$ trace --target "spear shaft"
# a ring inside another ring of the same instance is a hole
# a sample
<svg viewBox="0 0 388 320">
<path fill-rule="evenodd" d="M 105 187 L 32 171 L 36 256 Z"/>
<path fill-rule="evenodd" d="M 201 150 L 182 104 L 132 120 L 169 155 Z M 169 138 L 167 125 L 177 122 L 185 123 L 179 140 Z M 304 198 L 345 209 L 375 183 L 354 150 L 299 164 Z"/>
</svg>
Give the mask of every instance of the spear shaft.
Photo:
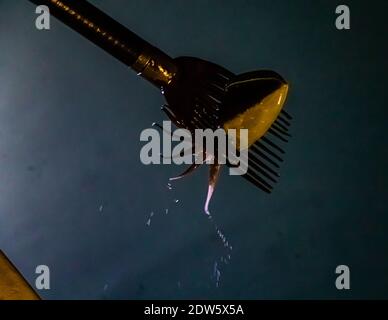
<svg viewBox="0 0 388 320">
<path fill-rule="evenodd" d="M 141 38 L 118 22 L 85 0 L 28 0 L 37 5 L 44 5 L 48 7 L 52 15 L 77 32 L 131 68 L 137 73 L 145 78 L 153 84 L 160 88 L 169 85 L 177 72 L 177 68 L 172 58 L 160 50 Z"/>
</svg>

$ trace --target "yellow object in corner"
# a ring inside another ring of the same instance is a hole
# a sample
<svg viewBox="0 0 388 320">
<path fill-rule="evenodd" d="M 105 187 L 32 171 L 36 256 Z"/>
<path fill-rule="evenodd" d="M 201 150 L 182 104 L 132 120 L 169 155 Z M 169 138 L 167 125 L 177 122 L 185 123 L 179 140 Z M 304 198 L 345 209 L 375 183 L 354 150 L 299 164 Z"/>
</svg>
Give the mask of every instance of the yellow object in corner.
<svg viewBox="0 0 388 320">
<path fill-rule="evenodd" d="M 6 256 L 0 249 L 0 300 L 40 300 L 40 298 L 37 294 L 24 278 L 21 274 Z"/>
</svg>

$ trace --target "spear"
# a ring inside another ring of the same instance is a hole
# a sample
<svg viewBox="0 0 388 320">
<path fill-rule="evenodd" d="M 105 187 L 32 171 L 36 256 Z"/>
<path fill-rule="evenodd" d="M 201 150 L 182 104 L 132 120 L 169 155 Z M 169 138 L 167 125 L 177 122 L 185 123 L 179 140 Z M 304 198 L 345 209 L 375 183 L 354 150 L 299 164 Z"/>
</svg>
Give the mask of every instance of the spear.
<svg viewBox="0 0 388 320">
<path fill-rule="evenodd" d="M 131 31 L 85 0 L 28 0 L 37 5 L 47 5 L 51 14 L 102 49 L 131 68 L 148 81 L 161 90 L 167 102 L 162 109 L 175 124 L 192 132 L 196 129 L 248 129 L 248 170 L 243 177 L 265 192 L 270 193 L 279 176 L 278 169 L 284 152 L 280 145 L 288 141 L 291 116 L 283 108 L 288 91 L 288 84 L 284 78 L 274 71 L 268 70 L 253 71 L 238 75 L 214 63 L 192 57 L 184 57 L 172 58 Z M 214 189 L 220 166 L 215 162 L 210 169 L 208 200 Z M 198 166 L 194 164 L 176 178 L 180 178 L 193 171 Z M 236 144 L 241 144 L 237 139 Z"/>
</svg>

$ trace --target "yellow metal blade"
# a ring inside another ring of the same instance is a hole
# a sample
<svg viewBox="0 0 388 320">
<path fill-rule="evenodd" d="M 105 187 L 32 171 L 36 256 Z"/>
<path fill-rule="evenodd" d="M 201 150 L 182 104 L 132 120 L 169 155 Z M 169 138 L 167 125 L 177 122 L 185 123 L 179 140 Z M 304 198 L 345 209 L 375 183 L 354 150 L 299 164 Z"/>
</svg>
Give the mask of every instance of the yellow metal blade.
<svg viewBox="0 0 388 320">
<path fill-rule="evenodd" d="M 24 278 L 20 272 L 16 268 L 0 249 L 0 300 L 40 300 L 40 298 Z"/>
</svg>

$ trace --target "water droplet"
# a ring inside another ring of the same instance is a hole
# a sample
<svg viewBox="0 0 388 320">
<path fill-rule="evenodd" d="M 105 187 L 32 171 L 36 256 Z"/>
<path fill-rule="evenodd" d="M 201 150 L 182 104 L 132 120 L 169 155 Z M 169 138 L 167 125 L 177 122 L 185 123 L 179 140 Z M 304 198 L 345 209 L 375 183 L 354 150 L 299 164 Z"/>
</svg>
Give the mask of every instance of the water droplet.
<svg viewBox="0 0 388 320">
<path fill-rule="evenodd" d="M 165 210 L 165 214 L 168 214 L 169 210 L 167 207 Z"/>
<path fill-rule="evenodd" d="M 148 226 L 150 226 L 151 222 L 151 219 L 149 218 L 146 224 Z"/>
<path fill-rule="evenodd" d="M 179 199 L 175 199 L 174 202 L 177 203 L 179 202 Z"/>
<path fill-rule="evenodd" d="M 214 264 L 214 269 L 213 276 L 215 279 L 216 283 L 216 287 L 219 287 L 219 285 L 221 274 L 220 269 L 219 271 L 217 260 Z"/>
<path fill-rule="evenodd" d="M 102 206 L 101 204 L 99 207 L 99 212 L 102 212 L 104 208 L 103 204 Z"/>
</svg>

